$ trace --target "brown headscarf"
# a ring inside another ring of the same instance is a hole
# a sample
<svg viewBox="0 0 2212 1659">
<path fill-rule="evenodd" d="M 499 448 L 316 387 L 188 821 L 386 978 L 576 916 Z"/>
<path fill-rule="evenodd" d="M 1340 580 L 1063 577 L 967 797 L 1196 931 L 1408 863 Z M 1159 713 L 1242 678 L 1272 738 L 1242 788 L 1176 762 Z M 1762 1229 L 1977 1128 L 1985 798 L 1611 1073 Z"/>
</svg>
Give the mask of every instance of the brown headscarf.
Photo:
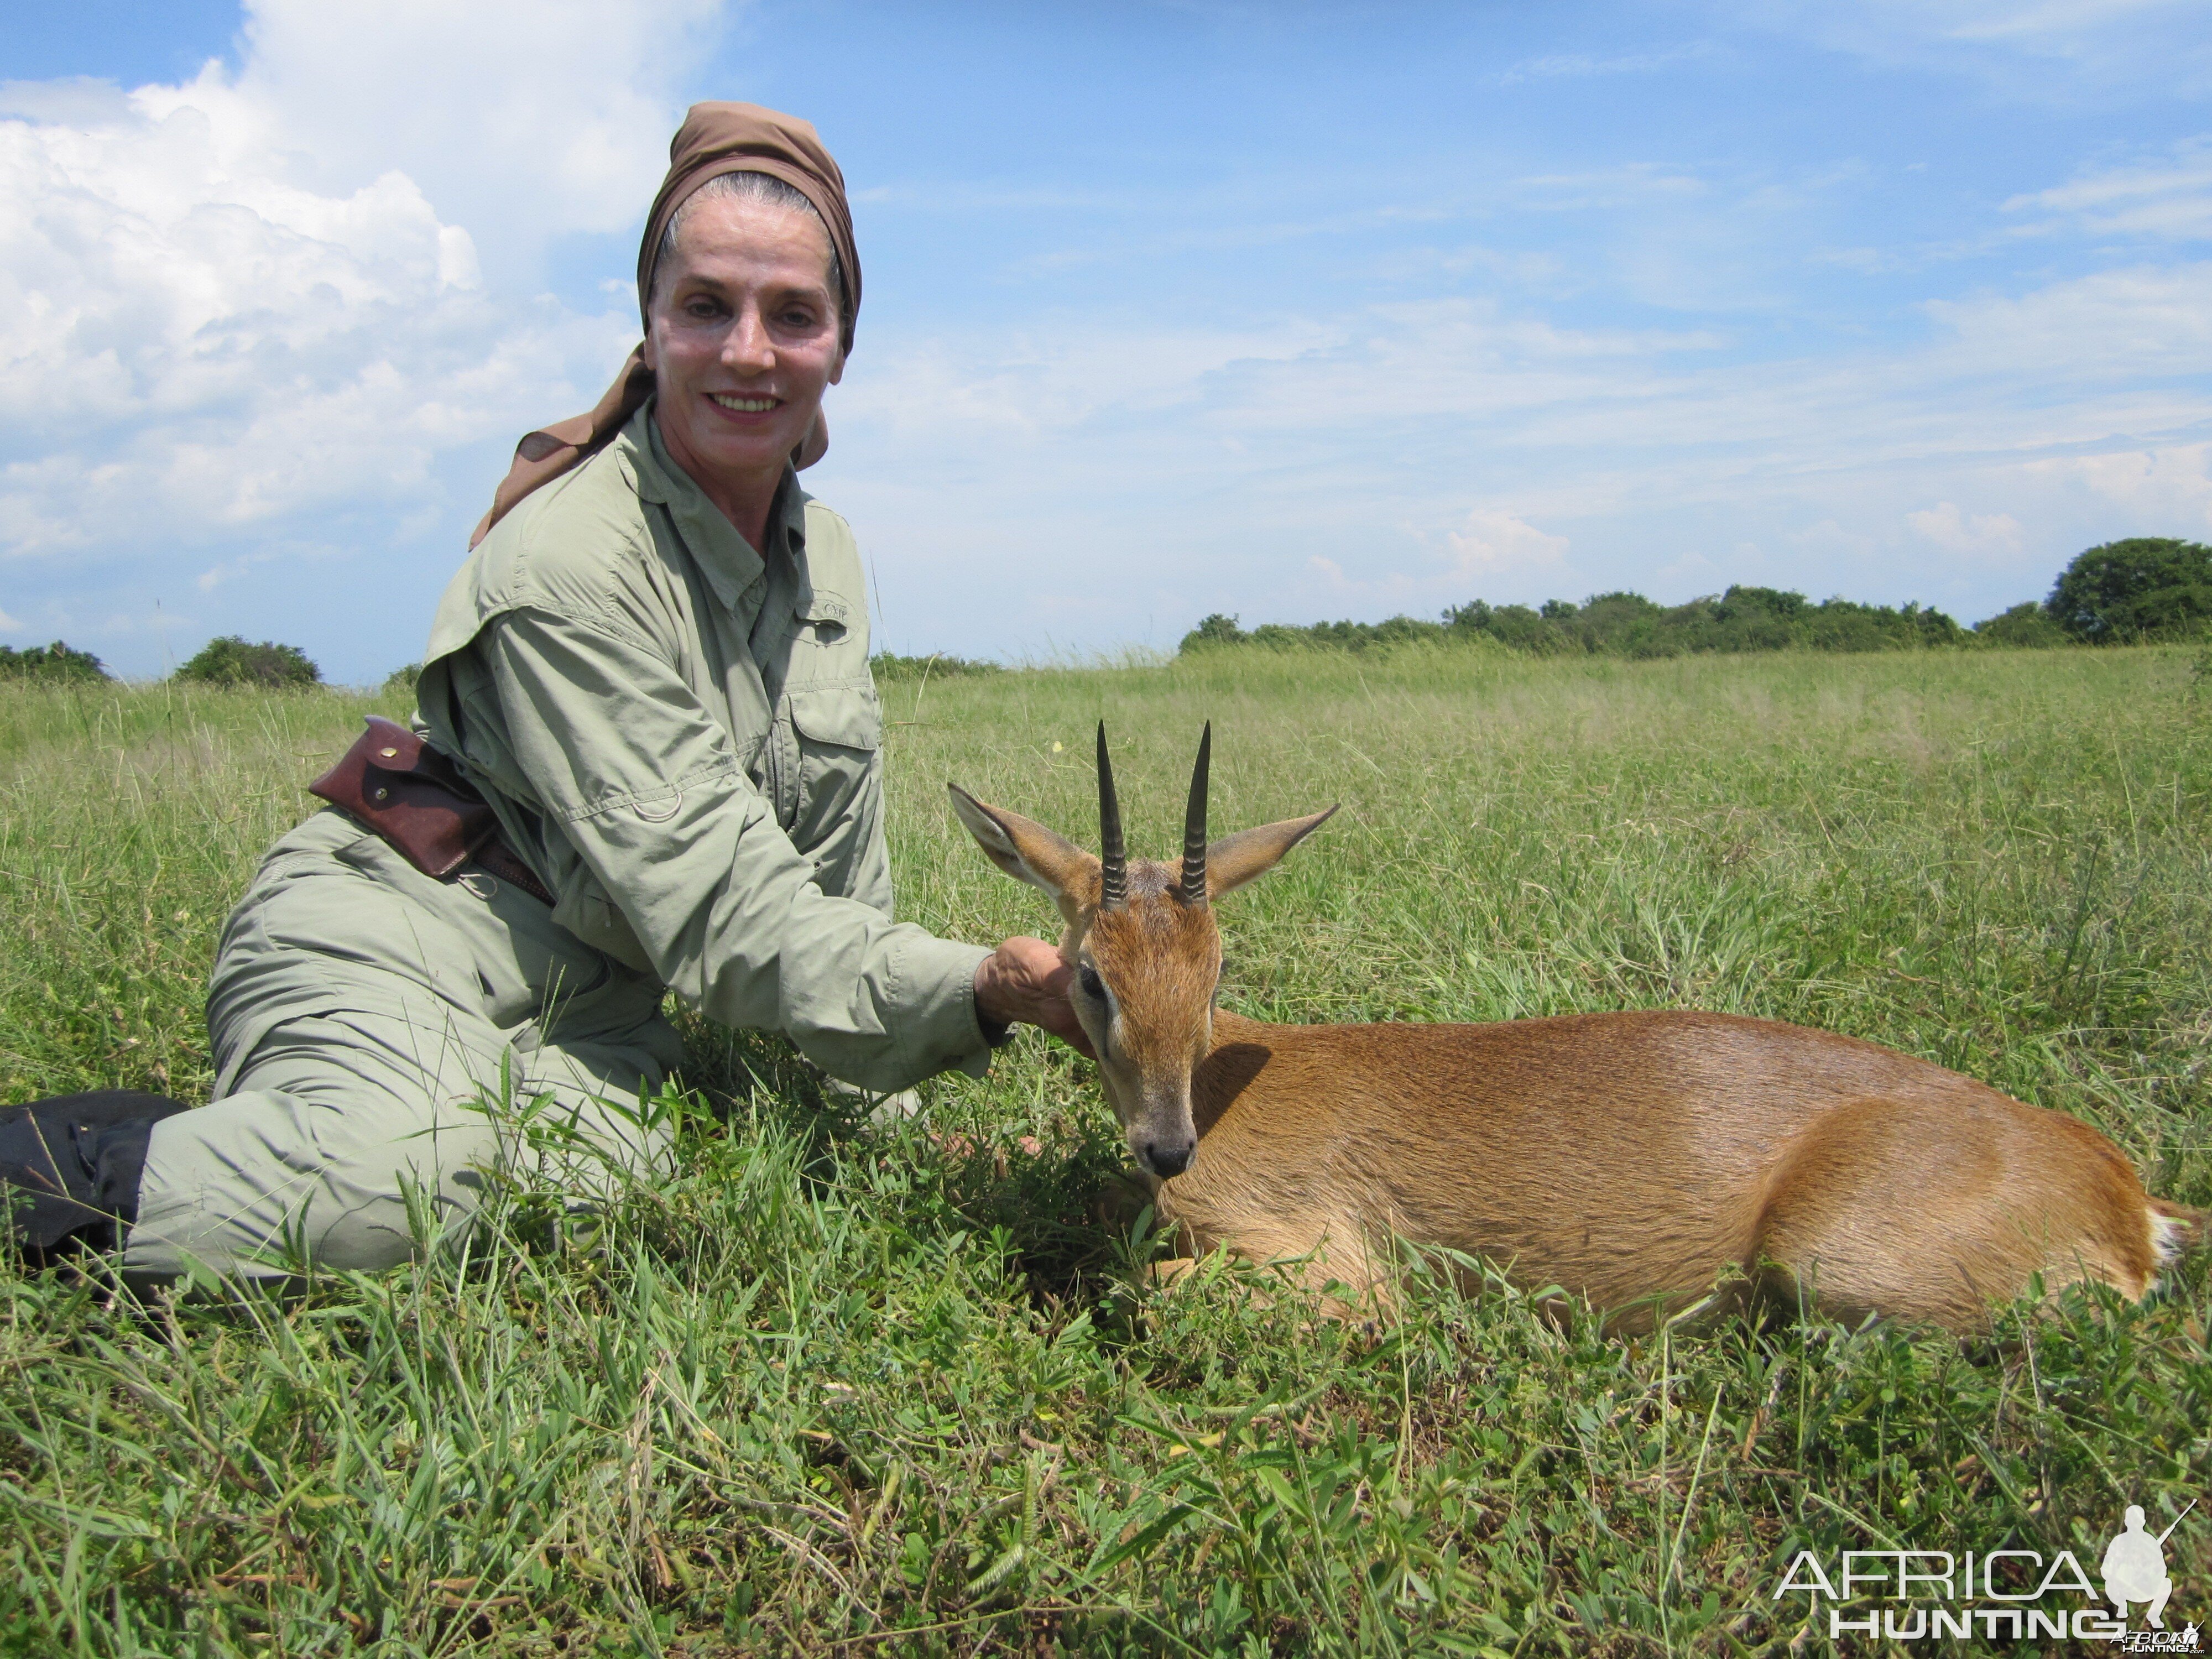
<svg viewBox="0 0 2212 1659">
<path fill-rule="evenodd" d="M 647 325 L 658 256 L 666 228 L 685 200 L 714 176 L 755 171 L 780 179 L 799 191 L 822 216 L 842 267 L 845 287 L 840 344 L 849 356 L 861 293 L 861 276 L 842 173 L 808 122 L 748 103 L 703 102 L 692 106 L 671 143 L 671 164 L 649 213 L 639 252 L 637 283 L 641 319 Z M 653 392 L 655 376 L 644 362 L 642 344 L 632 352 L 617 379 L 592 410 L 525 435 L 489 509 L 471 536 L 471 548 L 527 494 L 580 464 L 606 444 Z M 793 456 L 793 465 L 803 469 L 819 460 L 828 447 L 827 422 L 820 416 Z"/>
</svg>

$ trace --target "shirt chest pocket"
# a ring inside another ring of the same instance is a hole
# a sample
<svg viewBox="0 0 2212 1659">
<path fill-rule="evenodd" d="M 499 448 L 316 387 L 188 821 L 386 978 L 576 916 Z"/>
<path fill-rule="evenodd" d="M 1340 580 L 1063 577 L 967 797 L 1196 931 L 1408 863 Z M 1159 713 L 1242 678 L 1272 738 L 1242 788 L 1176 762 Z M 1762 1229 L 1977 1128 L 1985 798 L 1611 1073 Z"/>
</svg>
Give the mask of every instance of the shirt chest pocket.
<svg viewBox="0 0 2212 1659">
<path fill-rule="evenodd" d="M 798 647 L 813 647 L 821 672 L 817 678 L 841 677 L 854 671 L 834 665 L 848 661 L 864 664 L 868 643 L 865 611 L 833 591 L 817 587 L 799 593 L 787 630 Z"/>
<path fill-rule="evenodd" d="M 811 848 L 834 836 L 865 797 L 884 737 L 882 708 L 872 684 L 855 684 L 794 686 L 788 693 L 792 727 L 798 755 L 798 797 L 791 837 L 800 848 Z"/>
</svg>

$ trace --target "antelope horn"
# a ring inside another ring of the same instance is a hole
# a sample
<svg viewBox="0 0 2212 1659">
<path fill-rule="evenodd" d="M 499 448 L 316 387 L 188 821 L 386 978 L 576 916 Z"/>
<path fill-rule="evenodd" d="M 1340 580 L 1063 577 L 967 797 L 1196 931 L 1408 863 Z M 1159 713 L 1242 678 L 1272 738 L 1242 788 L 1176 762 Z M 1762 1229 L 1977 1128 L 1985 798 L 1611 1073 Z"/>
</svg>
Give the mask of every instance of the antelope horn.
<svg viewBox="0 0 2212 1659">
<path fill-rule="evenodd" d="M 1099 779 L 1102 856 L 1100 908 L 1113 909 L 1122 906 L 1127 897 L 1127 860 L 1121 817 L 1108 752 L 1106 735 L 1102 720 L 1097 729 L 1097 768 Z"/>
<path fill-rule="evenodd" d="M 1187 811 L 1181 894 L 1182 901 L 1188 906 L 1204 906 L 1208 901 L 1206 870 L 1206 829 L 1211 726 L 1209 720 L 1204 729 L 1191 783 Z"/>
</svg>

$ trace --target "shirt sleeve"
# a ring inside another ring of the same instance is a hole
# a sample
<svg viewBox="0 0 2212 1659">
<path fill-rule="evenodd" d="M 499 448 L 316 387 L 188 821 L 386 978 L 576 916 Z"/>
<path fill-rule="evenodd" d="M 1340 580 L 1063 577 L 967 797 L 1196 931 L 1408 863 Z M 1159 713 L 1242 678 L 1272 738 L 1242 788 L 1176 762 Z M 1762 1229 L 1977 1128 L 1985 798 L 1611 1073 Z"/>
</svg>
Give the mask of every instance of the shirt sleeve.
<svg viewBox="0 0 2212 1659">
<path fill-rule="evenodd" d="M 496 618 L 473 643 L 495 686 L 521 782 L 623 913 L 657 975 L 690 1005 L 723 1024 L 781 1031 L 827 1073 L 866 1088 L 892 1091 L 951 1066 L 981 1075 L 988 1048 L 974 1003 L 973 974 L 989 950 L 945 939 L 888 918 L 888 864 L 864 874 L 849 898 L 825 895 L 732 751 L 726 735 L 680 676 L 654 652 L 609 629 L 544 611 L 518 609 Z M 868 861 L 883 856 L 879 813 Z M 885 907 L 870 903 L 880 882 Z"/>
<path fill-rule="evenodd" d="M 867 904 L 888 916 L 894 914 L 895 896 L 891 880 L 884 824 L 882 780 L 882 756 L 879 749 L 871 758 L 852 816 L 857 851 L 848 871 L 840 872 L 846 882 L 844 890 L 850 897 Z"/>
</svg>

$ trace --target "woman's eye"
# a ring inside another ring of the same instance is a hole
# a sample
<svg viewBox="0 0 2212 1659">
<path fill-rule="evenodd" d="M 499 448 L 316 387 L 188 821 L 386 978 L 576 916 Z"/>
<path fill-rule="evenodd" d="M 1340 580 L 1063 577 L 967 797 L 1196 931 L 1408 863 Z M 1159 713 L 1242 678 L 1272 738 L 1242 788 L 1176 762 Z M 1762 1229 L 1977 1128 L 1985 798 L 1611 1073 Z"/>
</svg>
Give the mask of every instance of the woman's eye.
<svg viewBox="0 0 2212 1659">
<path fill-rule="evenodd" d="M 1103 1000 L 1105 994 L 1103 981 L 1096 968 L 1086 963 L 1079 966 L 1079 975 L 1082 988 L 1087 995 L 1096 1000 Z"/>
</svg>

